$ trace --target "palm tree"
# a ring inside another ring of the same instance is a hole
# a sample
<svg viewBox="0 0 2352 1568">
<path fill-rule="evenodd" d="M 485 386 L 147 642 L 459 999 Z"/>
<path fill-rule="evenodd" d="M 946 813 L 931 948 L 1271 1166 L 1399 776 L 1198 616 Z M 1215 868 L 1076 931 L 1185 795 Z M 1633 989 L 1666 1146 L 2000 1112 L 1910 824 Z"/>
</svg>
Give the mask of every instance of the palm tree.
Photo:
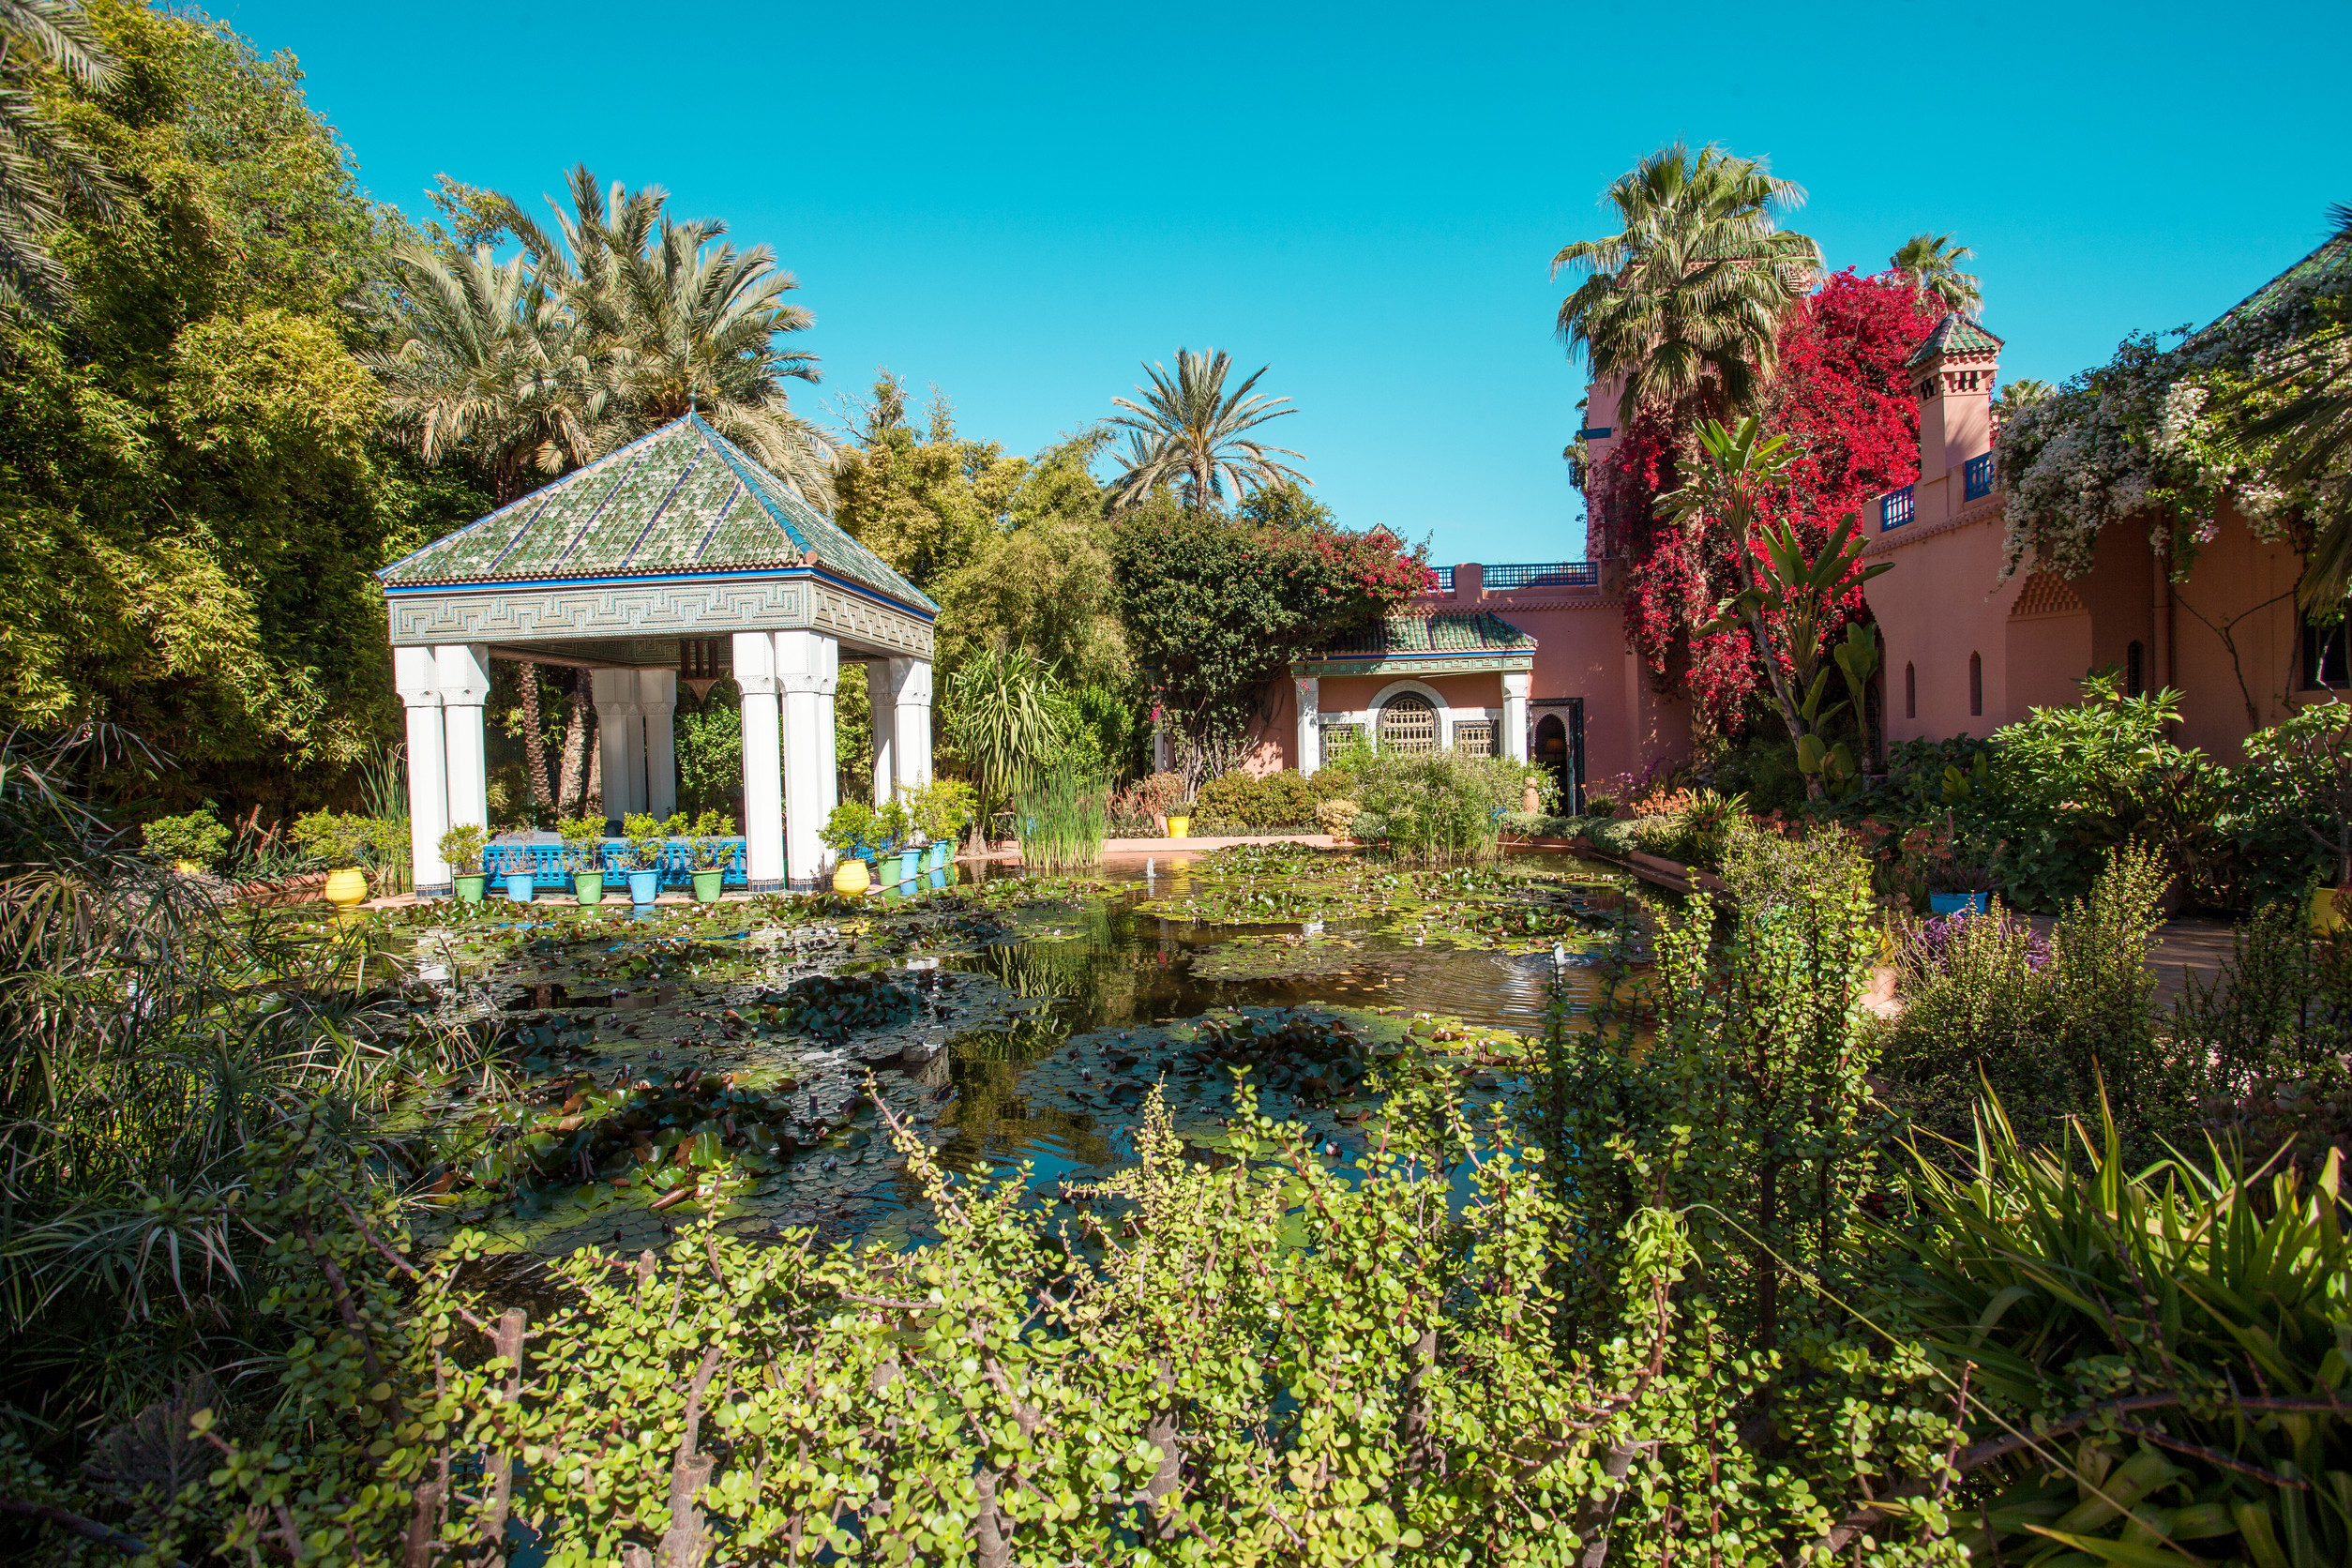
<svg viewBox="0 0 2352 1568">
<path fill-rule="evenodd" d="M 2016 377 L 2001 383 L 1992 399 L 1991 405 L 1997 426 L 2006 428 L 2024 409 L 2047 401 L 2057 391 L 2051 383 L 2029 377 Z"/>
<path fill-rule="evenodd" d="M 1584 353 L 1592 380 L 1624 377 L 1620 422 L 1644 408 L 1688 406 L 1721 415 L 1755 406 L 1772 364 L 1782 316 L 1802 296 L 1822 265 L 1818 246 L 1805 235 L 1778 228 L 1773 215 L 1801 206 L 1804 193 L 1794 183 L 1772 176 L 1764 160 L 1734 157 L 1714 145 L 1693 151 L 1677 143 L 1657 151 L 1612 184 L 1602 199 L 1621 226 L 1614 236 L 1566 245 L 1552 260 L 1553 276 L 1574 267 L 1587 277 L 1560 305 L 1556 324 L 1571 353 Z"/>
<path fill-rule="evenodd" d="M 524 256 L 499 264 L 486 246 L 465 253 L 413 243 L 397 248 L 391 259 L 400 285 L 378 309 L 384 346 L 362 354 L 385 388 L 388 434 L 417 450 L 429 465 L 461 454 L 479 470 L 502 507 L 550 477 L 597 456 L 596 430 L 605 403 L 575 321 Z"/>
<path fill-rule="evenodd" d="M 1958 270 L 1958 263 L 1973 258 L 1972 249 L 1953 244 L 1953 234 L 1932 235 L 1922 233 L 1910 237 L 1890 259 L 1890 269 L 1906 277 L 1914 287 L 1933 297 L 1946 309 L 1974 318 L 1982 308 L 1982 294 L 1978 277 Z"/>
<path fill-rule="evenodd" d="M 52 122 L 24 83 L 25 76 L 44 67 L 54 68 L 73 85 L 93 92 L 108 91 L 120 80 L 119 65 L 97 39 L 84 14 L 73 0 L 0 0 L 0 306 L 22 307 L 54 315 L 69 302 L 68 283 L 48 243 L 63 221 L 66 200 L 78 197 L 103 217 L 112 216 L 125 194 L 90 148 Z"/>
<path fill-rule="evenodd" d="M 1127 432 L 1128 450 L 1121 458 L 1124 471 L 1110 489 L 1114 506 L 1135 506 L 1159 484 L 1181 483 L 1190 509 L 1200 512 L 1230 491 L 1236 498 L 1253 490 L 1285 484 L 1312 484 L 1302 472 L 1275 460 L 1275 457 L 1302 458 L 1297 451 L 1267 445 L 1245 433 L 1274 418 L 1295 414 L 1288 400 L 1251 394 L 1268 367 L 1262 367 L 1229 394 L 1224 385 L 1231 368 L 1230 354 L 1214 349 L 1199 354 L 1180 347 L 1173 377 L 1156 361 L 1147 367 L 1152 387 L 1136 387 L 1143 402 L 1116 397 L 1114 406 L 1130 411 L 1108 423 Z"/>
<path fill-rule="evenodd" d="M 632 192 L 615 181 L 607 190 L 583 165 L 567 176 L 571 211 L 555 205 L 554 235 L 529 220 L 510 198 L 504 215 L 551 289 L 562 296 L 588 341 L 591 363 L 609 392 L 611 421 L 598 445 L 606 450 L 693 412 L 821 505 L 830 502 L 832 451 L 828 442 L 790 410 L 783 379 L 820 380 L 816 355 L 777 347 L 776 338 L 811 325 L 810 313 L 781 299 L 799 284 L 764 245 L 741 252 L 723 241 L 725 226 L 715 220 L 674 221 L 666 214 L 667 193 L 651 186 Z"/>
</svg>

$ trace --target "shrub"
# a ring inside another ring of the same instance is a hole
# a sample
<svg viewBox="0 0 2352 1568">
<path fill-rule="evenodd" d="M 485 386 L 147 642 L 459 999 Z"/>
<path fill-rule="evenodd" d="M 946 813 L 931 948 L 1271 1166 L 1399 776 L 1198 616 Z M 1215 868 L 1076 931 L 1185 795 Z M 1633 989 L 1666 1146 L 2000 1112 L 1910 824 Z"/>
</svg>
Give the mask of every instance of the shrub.
<svg viewBox="0 0 2352 1568">
<path fill-rule="evenodd" d="M 216 865 L 227 848 L 231 837 L 229 829 L 217 819 L 212 802 L 182 816 L 158 818 L 141 826 L 143 847 L 150 857 L 165 863 L 188 862 L 207 869 Z"/>
<path fill-rule="evenodd" d="M 1235 771 L 1208 781 L 1201 787 L 1193 812 L 1196 834 L 1262 833 L 1282 830 L 1300 830 L 1316 822 L 1317 795 L 1304 777 L 1293 769 L 1262 776 Z"/>
<path fill-rule="evenodd" d="M 1355 837 L 1372 843 L 1365 819 L 1378 824 L 1380 841 L 1404 859 L 1436 864 L 1491 858 L 1498 851 L 1504 820 L 1519 809 L 1529 778 L 1556 793 L 1548 770 L 1501 758 L 1482 757 L 1453 750 L 1416 752 L 1374 749 L 1358 744 L 1343 753 L 1342 775 L 1361 810 L 1355 824 Z"/>
<path fill-rule="evenodd" d="M 486 830 L 478 824 L 461 823 L 452 827 L 439 839 L 438 850 L 441 857 L 457 874 L 473 874 L 481 871 L 483 854 L 489 837 Z"/>
<path fill-rule="evenodd" d="M 1342 798 L 1334 798 L 1319 802 L 1315 808 L 1317 822 L 1323 832 L 1335 838 L 1347 838 L 1352 836 L 1352 828 L 1361 809 L 1355 802 Z"/>
<path fill-rule="evenodd" d="M 312 861 L 330 869 L 377 867 L 391 864 L 403 855 L 407 848 L 407 823 L 321 809 L 298 817 L 291 830 L 294 840 Z"/>
</svg>

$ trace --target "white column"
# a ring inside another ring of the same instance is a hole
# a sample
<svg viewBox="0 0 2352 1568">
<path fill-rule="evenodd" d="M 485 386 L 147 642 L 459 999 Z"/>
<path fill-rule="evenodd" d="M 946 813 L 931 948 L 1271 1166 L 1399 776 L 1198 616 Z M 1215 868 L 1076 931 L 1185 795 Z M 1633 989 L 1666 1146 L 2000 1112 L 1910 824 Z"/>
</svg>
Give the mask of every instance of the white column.
<svg viewBox="0 0 2352 1568">
<path fill-rule="evenodd" d="M 439 842 L 448 826 L 448 794 L 444 720 L 434 650 L 429 647 L 414 646 L 393 648 L 396 688 L 405 706 L 408 783 L 414 885 L 418 894 L 447 894 L 453 887 L 453 871 L 441 856 Z"/>
<path fill-rule="evenodd" d="M 873 757 L 873 801 L 878 807 L 893 797 L 897 776 L 895 761 L 895 699 L 889 672 L 893 660 L 867 660 L 866 664 Z"/>
<path fill-rule="evenodd" d="M 651 669 L 638 671 L 639 705 L 643 715 L 645 764 L 647 787 L 645 810 L 656 819 L 666 819 L 676 810 L 676 773 L 673 722 L 677 679 L 676 670 Z"/>
<path fill-rule="evenodd" d="M 450 826 L 472 824 L 488 829 L 487 784 L 484 708 L 490 690 L 487 644 L 448 644 L 433 650 L 443 716 L 448 820 Z"/>
<path fill-rule="evenodd" d="M 743 632 L 732 637 L 732 673 L 741 692 L 742 749 L 746 871 L 751 891 L 774 892 L 785 887 L 786 872 L 777 685 L 773 633 Z"/>
<path fill-rule="evenodd" d="M 830 867 L 827 852 L 818 837 L 830 810 L 824 775 L 829 748 L 822 734 L 824 696 L 819 687 L 829 686 L 827 671 L 837 666 L 837 650 L 828 658 L 831 638 L 811 630 L 774 632 L 776 679 L 781 709 L 785 808 L 785 856 L 788 883 L 798 890 L 815 889 Z"/>
<path fill-rule="evenodd" d="M 1503 694 L 1503 745 L 1500 754 L 1514 761 L 1526 761 L 1529 756 L 1527 727 L 1528 702 L 1531 686 L 1531 671 L 1504 671 L 1501 676 Z"/>
<path fill-rule="evenodd" d="M 1297 727 L 1296 767 L 1304 775 L 1311 775 L 1319 768 L 1319 736 L 1318 732 L 1319 680 L 1315 677 L 1296 678 L 1297 706 Z"/>
<path fill-rule="evenodd" d="M 931 706 L 933 691 L 931 663 L 926 660 L 894 658 L 888 662 L 894 736 L 893 758 L 897 783 L 901 792 L 921 789 L 930 783 L 932 768 Z"/>
<path fill-rule="evenodd" d="M 606 668 L 592 670 L 593 696 L 596 712 L 604 811 L 609 823 L 617 824 L 626 814 L 642 808 L 635 788 L 639 775 L 632 763 L 641 758 L 641 747 L 631 746 L 638 672 L 630 669 Z"/>
<path fill-rule="evenodd" d="M 818 689 L 819 703 L 820 782 L 822 812 L 820 826 L 839 803 L 839 763 L 837 731 L 837 694 L 840 663 L 837 639 L 823 638 L 818 646 L 821 664 Z"/>
</svg>

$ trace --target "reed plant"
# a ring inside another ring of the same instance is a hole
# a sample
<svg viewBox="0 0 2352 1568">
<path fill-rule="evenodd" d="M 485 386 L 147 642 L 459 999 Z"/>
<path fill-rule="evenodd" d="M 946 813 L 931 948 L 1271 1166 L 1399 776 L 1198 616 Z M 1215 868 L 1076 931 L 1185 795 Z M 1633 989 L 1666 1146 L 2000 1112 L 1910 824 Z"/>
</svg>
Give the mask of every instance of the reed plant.
<svg viewBox="0 0 2352 1568">
<path fill-rule="evenodd" d="M 1100 865 L 1109 824 L 1109 785 L 1106 779 L 1063 765 L 1047 765 L 1015 795 L 1015 813 L 1024 866 L 1033 872 L 1056 875 Z"/>
</svg>

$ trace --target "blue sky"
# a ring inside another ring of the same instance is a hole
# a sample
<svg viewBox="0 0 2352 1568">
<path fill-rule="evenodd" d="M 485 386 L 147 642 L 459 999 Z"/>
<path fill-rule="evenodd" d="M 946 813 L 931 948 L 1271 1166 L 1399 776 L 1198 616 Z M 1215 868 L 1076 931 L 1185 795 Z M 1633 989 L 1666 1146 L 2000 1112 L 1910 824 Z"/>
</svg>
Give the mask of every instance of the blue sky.
<svg viewBox="0 0 2352 1568">
<path fill-rule="evenodd" d="M 1833 265 L 1874 270 L 1907 234 L 1949 229 L 1976 249 L 2006 374 L 2057 379 L 2106 357 L 2124 332 L 2209 320 L 2322 238 L 2327 203 L 2352 200 L 2340 69 L 2352 38 L 2352 5 L 1878 5 L 1760 10 L 1753 7 L 898 6 L 351 4 L 224 0 L 217 13 L 266 50 L 293 50 L 374 196 L 420 213 L 436 173 L 531 197 L 582 159 L 603 178 L 667 186 L 680 213 L 719 217 L 798 274 L 826 379 L 794 400 L 814 414 L 884 366 L 954 399 L 962 430 L 1025 452 L 1090 422 L 1177 345 L 1225 347 L 1301 411 L 1273 426 L 1345 521 L 1430 538 L 1437 562 L 1555 560 L 1581 550 L 1581 509 L 1559 457 L 1583 388 L 1550 329 L 1562 287 L 1546 275 L 1560 244 L 1604 231 L 1596 198 L 1612 176 L 1667 140 L 1719 141 L 1808 188 L 1796 225 L 1819 239 Z"/>
</svg>

